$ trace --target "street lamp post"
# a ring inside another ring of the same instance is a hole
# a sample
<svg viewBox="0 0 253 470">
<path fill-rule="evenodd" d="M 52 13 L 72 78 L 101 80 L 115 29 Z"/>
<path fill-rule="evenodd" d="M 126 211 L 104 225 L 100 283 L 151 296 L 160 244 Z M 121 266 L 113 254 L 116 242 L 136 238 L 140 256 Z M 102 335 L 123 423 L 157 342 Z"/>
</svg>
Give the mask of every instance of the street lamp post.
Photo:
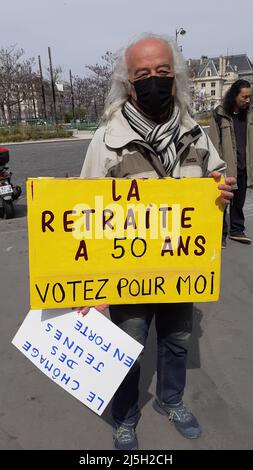
<svg viewBox="0 0 253 470">
<path fill-rule="evenodd" d="M 177 38 L 179 34 L 181 35 L 185 35 L 186 33 L 186 29 L 185 31 L 182 27 L 177 30 L 176 28 L 176 44 L 177 42 Z"/>
</svg>

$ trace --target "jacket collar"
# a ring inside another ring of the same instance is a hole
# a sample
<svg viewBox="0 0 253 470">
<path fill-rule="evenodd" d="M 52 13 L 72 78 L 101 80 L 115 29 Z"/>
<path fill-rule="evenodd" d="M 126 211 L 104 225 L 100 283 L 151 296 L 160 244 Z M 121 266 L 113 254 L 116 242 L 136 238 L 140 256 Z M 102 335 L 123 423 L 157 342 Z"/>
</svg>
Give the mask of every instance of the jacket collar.
<svg viewBox="0 0 253 470">
<path fill-rule="evenodd" d="M 247 122 L 253 124 L 253 109 L 251 106 L 248 112 L 247 118 Z"/>
<path fill-rule="evenodd" d="M 123 115 L 120 109 L 116 111 L 113 115 L 111 119 L 106 126 L 104 138 L 105 144 L 112 148 L 120 148 L 124 147 L 131 142 L 137 140 L 143 140 L 143 138 L 135 131 L 131 128 L 126 119 Z"/>
<path fill-rule="evenodd" d="M 221 116 L 231 120 L 232 118 L 232 116 L 228 115 L 225 111 L 222 105 L 219 105 L 216 109 L 218 114 Z M 253 111 L 252 107 L 250 107 L 247 114 L 247 122 L 251 122 L 253 125 Z"/>
<path fill-rule="evenodd" d="M 123 115 L 120 108 L 113 115 L 111 119 L 107 124 L 105 129 L 104 140 L 105 143 L 108 147 L 116 149 L 122 148 L 134 141 L 138 141 L 144 144 L 145 140 L 135 131 L 131 127 L 126 119 Z M 198 124 L 193 120 L 188 113 L 185 114 L 183 123 L 181 123 L 179 136 L 178 139 L 188 132 Z"/>
</svg>

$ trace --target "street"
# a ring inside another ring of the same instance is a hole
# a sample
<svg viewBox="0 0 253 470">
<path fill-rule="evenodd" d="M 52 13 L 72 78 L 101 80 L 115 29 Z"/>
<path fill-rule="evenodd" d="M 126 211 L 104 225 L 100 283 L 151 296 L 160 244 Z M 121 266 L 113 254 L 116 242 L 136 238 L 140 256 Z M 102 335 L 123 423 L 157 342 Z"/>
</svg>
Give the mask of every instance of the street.
<svg viewBox="0 0 253 470">
<path fill-rule="evenodd" d="M 79 176 L 84 157 L 89 141 L 37 143 L 10 146 L 10 168 L 13 172 L 12 184 L 21 184 L 23 193 L 16 205 L 16 218 L 12 220 L 0 220 L 1 258 L 1 333 L 0 352 L 1 374 L 0 429 L 0 449 L 112 449 L 112 443 L 109 407 L 100 418 L 50 380 L 30 363 L 11 343 L 29 308 L 29 289 L 25 181 L 27 177 L 50 176 L 56 177 Z M 253 449 L 253 413 L 252 400 L 253 378 L 252 340 L 253 322 L 253 245 L 249 246 L 228 240 L 227 249 L 222 251 L 222 276 L 220 301 L 216 303 L 200 303 L 195 305 L 194 318 L 194 328 L 188 364 L 187 383 L 184 400 L 198 418 L 203 428 L 203 435 L 197 440 L 187 440 L 180 436 L 167 418 L 156 413 L 151 406 L 155 394 L 156 362 L 156 349 L 154 325 L 151 329 L 142 367 L 140 398 L 142 416 L 137 429 L 140 449 L 145 450 L 187 449 L 191 450 L 204 449 Z M 245 210 L 248 234 L 253 236 L 253 193 L 249 190 Z"/>
</svg>

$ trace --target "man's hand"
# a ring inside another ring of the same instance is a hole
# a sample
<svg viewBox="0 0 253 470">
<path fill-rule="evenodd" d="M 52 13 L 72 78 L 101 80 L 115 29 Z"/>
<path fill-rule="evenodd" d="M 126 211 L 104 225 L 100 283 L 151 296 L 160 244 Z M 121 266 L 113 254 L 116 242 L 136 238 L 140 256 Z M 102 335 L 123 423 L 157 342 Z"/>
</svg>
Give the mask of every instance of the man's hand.
<svg viewBox="0 0 253 470">
<path fill-rule="evenodd" d="M 221 197 L 221 202 L 225 205 L 229 204 L 233 197 L 232 186 L 236 183 L 236 179 L 233 177 L 226 177 L 225 180 L 224 184 L 219 184 L 217 188 L 221 190 L 221 192 L 220 199 Z M 218 171 L 214 171 L 208 175 L 211 177 L 218 183 L 223 175 Z"/>
<path fill-rule="evenodd" d="M 80 307 L 77 309 L 77 313 L 82 315 L 84 317 L 89 311 L 91 307 Z M 102 304 L 94 307 L 95 309 L 101 313 L 102 313 L 110 306 L 106 304 Z M 72 309 L 75 310 L 75 308 Z"/>
</svg>

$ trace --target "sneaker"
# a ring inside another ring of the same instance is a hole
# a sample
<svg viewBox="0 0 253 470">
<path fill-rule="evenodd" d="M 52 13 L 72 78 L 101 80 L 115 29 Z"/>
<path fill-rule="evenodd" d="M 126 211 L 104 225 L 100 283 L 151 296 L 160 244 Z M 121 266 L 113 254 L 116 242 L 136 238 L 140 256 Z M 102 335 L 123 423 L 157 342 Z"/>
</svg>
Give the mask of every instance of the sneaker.
<svg viewBox="0 0 253 470">
<path fill-rule="evenodd" d="M 168 415 L 170 421 L 173 422 L 177 430 L 185 437 L 190 439 L 194 439 L 200 437 L 201 433 L 201 428 L 196 418 L 187 408 L 182 402 L 178 404 L 174 405 L 162 405 L 156 398 L 153 403 L 154 409 L 161 414 Z"/>
<path fill-rule="evenodd" d="M 238 233 L 230 235 L 229 238 L 235 241 L 237 241 L 246 244 L 251 244 L 252 242 L 252 241 L 248 236 L 247 237 L 243 231 L 242 233 Z"/>
<path fill-rule="evenodd" d="M 117 450 L 138 450 L 138 442 L 135 430 L 136 429 L 132 426 L 128 426 L 123 424 L 119 425 L 115 425 L 113 428 L 113 437 L 114 449 Z"/>
</svg>

